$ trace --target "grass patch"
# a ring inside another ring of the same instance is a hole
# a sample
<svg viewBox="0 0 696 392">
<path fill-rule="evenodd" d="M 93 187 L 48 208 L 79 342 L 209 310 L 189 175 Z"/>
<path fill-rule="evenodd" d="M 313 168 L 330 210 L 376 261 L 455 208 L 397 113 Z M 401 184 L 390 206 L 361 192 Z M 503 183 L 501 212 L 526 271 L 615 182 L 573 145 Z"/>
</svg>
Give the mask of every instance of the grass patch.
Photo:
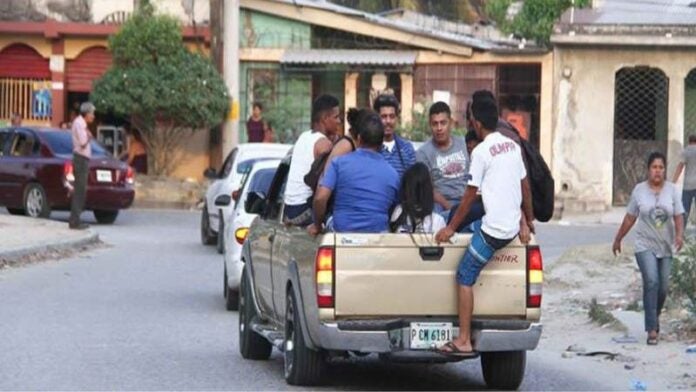
<svg viewBox="0 0 696 392">
<path fill-rule="evenodd" d="M 606 326 L 615 329 L 619 330 L 623 330 L 626 328 L 607 310 L 606 306 L 602 305 L 598 303 L 596 298 L 592 298 L 591 302 L 590 302 L 588 315 L 591 320 L 602 327 Z"/>
</svg>

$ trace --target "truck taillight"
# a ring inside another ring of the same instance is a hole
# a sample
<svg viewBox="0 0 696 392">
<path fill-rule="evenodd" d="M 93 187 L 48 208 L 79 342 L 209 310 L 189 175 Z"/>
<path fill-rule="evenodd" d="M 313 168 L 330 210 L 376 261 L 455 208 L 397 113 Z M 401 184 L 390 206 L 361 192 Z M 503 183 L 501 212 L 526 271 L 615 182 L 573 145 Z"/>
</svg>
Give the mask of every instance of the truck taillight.
<svg viewBox="0 0 696 392">
<path fill-rule="evenodd" d="M 529 246 L 527 249 L 527 275 L 528 279 L 527 290 L 527 308 L 537 308 L 541 307 L 542 297 L 543 273 L 543 266 L 542 255 L 539 246 Z"/>
<path fill-rule="evenodd" d="M 316 283 L 317 301 L 319 308 L 334 308 L 334 251 L 333 247 L 321 247 L 317 252 L 315 261 L 316 277 Z"/>
<path fill-rule="evenodd" d="M 249 232 L 249 228 L 243 227 L 235 230 L 235 240 L 236 240 L 238 244 L 242 245 L 244 242 Z"/>
<path fill-rule="evenodd" d="M 135 173 L 132 167 L 129 166 L 126 171 L 126 174 L 125 179 L 127 184 L 132 185 L 134 184 L 134 181 Z"/>
<path fill-rule="evenodd" d="M 75 178 L 73 172 L 73 165 L 71 161 L 66 161 L 64 164 L 64 175 L 65 179 L 69 182 L 74 182 Z"/>
</svg>

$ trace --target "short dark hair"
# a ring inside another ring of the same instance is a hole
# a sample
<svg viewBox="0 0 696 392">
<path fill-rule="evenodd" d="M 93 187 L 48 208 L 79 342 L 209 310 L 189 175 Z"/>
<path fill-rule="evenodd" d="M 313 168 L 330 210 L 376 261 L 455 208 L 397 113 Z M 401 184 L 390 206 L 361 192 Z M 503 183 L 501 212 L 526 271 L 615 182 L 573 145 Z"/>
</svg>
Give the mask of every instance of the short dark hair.
<svg viewBox="0 0 696 392">
<path fill-rule="evenodd" d="M 448 104 L 444 102 L 440 101 L 439 101 L 432 104 L 429 109 L 429 117 L 431 117 L 436 114 L 445 113 L 450 117 L 451 117 L 451 110 Z"/>
<path fill-rule="evenodd" d="M 481 99 L 476 101 L 472 102 L 471 109 L 473 118 L 481 123 L 485 129 L 492 131 L 496 129 L 498 118 L 498 109 L 496 104 L 493 100 L 487 99 Z"/>
<path fill-rule="evenodd" d="M 384 128 L 381 119 L 377 113 L 370 112 L 360 117 L 358 124 L 358 133 L 361 139 L 362 143 L 369 147 L 378 147 L 383 144 L 384 136 Z"/>
<path fill-rule="evenodd" d="M 475 142 L 479 142 L 478 136 L 474 130 L 470 130 L 466 133 L 465 138 L 465 142 L 467 143 L 475 141 Z"/>
<path fill-rule="evenodd" d="M 696 143 L 696 134 L 693 134 L 693 133 L 688 136 L 688 142 L 691 143 Z"/>
<path fill-rule="evenodd" d="M 395 96 L 391 94 L 380 94 L 375 100 L 373 104 L 373 108 L 375 112 L 379 113 L 382 107 L 393 107 L 398 115 L 400 112 L 400 106 L 399 102 Z"/>
<path fill-rule="evenodd" d="M 347 122 L 350 126 L 349 131 L 353 139 L 357 139 L 358 133 L 358 129 L 360 120 L 366 115 L 373 112 L 367 109 L 350 108 L 347 113 L 346 118 L 347 118 Z"/>
<path fill-rule="evenodd" d="M 647 164 L 648 169 L 656 160 L 662 160 L 663 165 L 666 165 L 666 158 L 664 154 L 660 152 L 653 152 L 649 155 L 648 159 Z"/>
<path fill-rule="evenodd" d="M 472 95 L 472 102 L 475 102 L 483 99 L 483 100 L 487 99 L 495 101 L 496 100 L 494 94 L 489 90 L 483 89 L 475 91 Z"/>
<path fill-rule="evenodd" d="M 340 104 L 339 100 L 335 97 L 327 94 L 323 94 L 316 98 L 312 105 L 312 110 L 311 119 L 313 124 L 319 121 L 321 116 L 326 112 L 331 110 L 334 108 L 339 106 Z"/>
<path fill-rule="evenodd" d="M 252 110 L 254 108 L 259 108 L 257 109 L 263 110 L 264 108 L 262 103 L 260 102 L 253 102 L 252 106 Z"/>
</svg>

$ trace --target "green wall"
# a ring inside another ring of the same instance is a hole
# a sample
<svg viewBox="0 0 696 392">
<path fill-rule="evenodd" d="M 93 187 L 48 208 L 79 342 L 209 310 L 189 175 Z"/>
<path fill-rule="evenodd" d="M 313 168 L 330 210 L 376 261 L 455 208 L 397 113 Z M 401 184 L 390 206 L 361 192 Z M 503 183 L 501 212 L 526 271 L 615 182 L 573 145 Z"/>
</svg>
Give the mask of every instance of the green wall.
<svg viewBox="0 0 696 392">
<path fill-rule="evenodd" d="M 299 22 L 277 17 L 267 14 L 245 10 L 240 10 L 240 47 L 245 48 L 255 47 L 262 48 L 310 48 L 311 44 L 311 25 L 306 23 Z"/>
</svg>

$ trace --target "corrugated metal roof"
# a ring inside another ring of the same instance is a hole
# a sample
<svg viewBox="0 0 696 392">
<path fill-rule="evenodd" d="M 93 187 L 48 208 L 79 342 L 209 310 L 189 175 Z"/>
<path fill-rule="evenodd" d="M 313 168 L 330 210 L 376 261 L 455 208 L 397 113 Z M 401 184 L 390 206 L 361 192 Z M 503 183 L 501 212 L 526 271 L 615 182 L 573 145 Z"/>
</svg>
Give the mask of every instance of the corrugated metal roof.
<svg viewBox="0 0 696 392">
<path fill-rule="evenodd" d="M 417 53 L 413 51 L 371 50 L 326 49 L 290 49 L 285 51 L 279 62 L 289 64 L 336 64 L 359 65 L 411 65 L 415 64 Z"/>
<path fill-rule="evenodd" d="M 596 7 L 592 9 L 577 9 L 573 12 L 567 11 L 562 17 L 560 23 L 572 25 L 580 24 L 589 25 L 643 25 L 666 26 L 681 26 L 696 25 L 696 7 L 690 5 L 696 2 L 692 0 L 601 0 L 596 3 Z"/>
<path fill-rule="evenodd" d="M 495 42 L 497 41 L 483 39 L 467 35 L 453 33 L 441 30 L 425 28 L 404 20 L 394 19 L 379 15 L 365 12 L 331 3 L 325 0 L 273 0 L 279 2 L 294 5 L 300 7 L 309 7 L 328 11 L 354 17 L 361 17 L 371 22 L 390 27 L 409 33 L 426 36 L 482 50 L 492 50 L 508 48 L 518 48 L 519 42 L 515 41 Z"/>
</svg>

